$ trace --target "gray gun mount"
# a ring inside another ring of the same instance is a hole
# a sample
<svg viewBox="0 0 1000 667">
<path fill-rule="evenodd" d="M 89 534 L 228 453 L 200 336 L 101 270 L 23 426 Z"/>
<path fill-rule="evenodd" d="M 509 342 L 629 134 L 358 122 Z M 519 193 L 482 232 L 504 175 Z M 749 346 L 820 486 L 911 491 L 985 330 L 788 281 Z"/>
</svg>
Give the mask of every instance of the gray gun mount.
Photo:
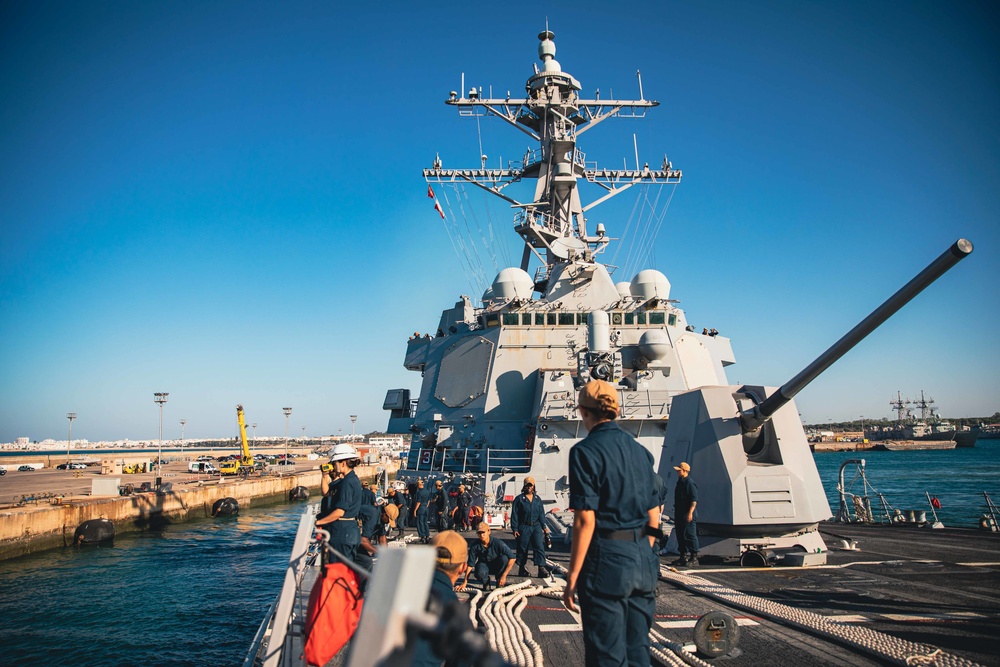
<svg viewBox="0 0 1000 667">
<path fill-rule="evenodd" d="M 795 377 L 780 388 L 753 386 L 706 386 L 677 395 L 673 399 L 658 470 L 668 490 L 674 488 L 678 477 L 674 467 L 684 460 L 691 465 L 691 476 L 699 488 L 696 520 L 702 554 L 741 559 L 744 564 L 772 564 L 783 555 L 786 564 L 825 564 L 826 547 L 818 531 L 819 522 L 831 518 L 831 511 L 793 398 L 798 392 L 941 275 L 972 251 L 971 242 L 961 239 Z M 667 548 L 677 544 L 672 536 Z"/>
</svg>

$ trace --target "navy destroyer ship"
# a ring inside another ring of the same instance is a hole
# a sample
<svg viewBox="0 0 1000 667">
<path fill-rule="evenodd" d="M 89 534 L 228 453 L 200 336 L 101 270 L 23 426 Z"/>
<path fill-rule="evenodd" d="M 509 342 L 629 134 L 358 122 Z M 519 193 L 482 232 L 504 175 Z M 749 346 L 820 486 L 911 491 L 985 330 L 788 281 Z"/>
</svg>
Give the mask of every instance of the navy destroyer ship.
<svg viewBox="0 0 1000 667">
<path fill-rule="evenodd" d="M 545 519 L 554 536 L 548 562 L 556 573 L 568 564 L 571 519 L 566 514 L 568 449 L 586 434 L 575 411 L 577 388 L 593 377 L 614 383 L 620 394 L 621 425 L 653 454 L 660 475 L 671 488 L 673 464 L 688 460 L 702 492 L 698 523 L 705 567 L 683 572 L 663 564 L 651 640 L 656 665 L 707 665 L 718 659 L 729 665 L 1000 665 L 994 638 L 1000 633 L 1000 533 L 881 526 L 871 519 L 844 512 L 839 523 L 825 523 L 832 516 L 793 401 L 799 391 L 922 290 L 973 250 L 963 238 L 781 388 L 729 384 L 724 370 L 735 361 L 728 338 L 694 331 L 670 293 L 670 282 L 657 269 L 641 269 L 629 280 L 616 283 L 600 256 L 614 240 L 605 226 L 588 224 L 587 211 L 632 187 L 676 185 L 682 174 L 665 159 L 659 168 L 605 169 L 589 163 L 577 143 L 582 133 L 614 117 L 640 117 L 658 103 L 642 98 L 628 101 L 581 98 L 582 85 L 555 60 L 554 34 L 547 29 L 539 35 L 539 64 L 527 79 L 524 98 L 484 96 L 479 88 L 446 99 L 463 116 L 494 116 L 539 142 L 519 162 L 499 168 L 450 169 L 437 160 L 424 173 L 430 191 L 460 183 L 494 194 L 514 208 L 514 230 L 525 244 L 520 265 L 503 269 L 479 298 L 464 295 L 442 312 L 433 333 L 415 335 L 408 340 L 404 365 L 423 377 L 418 396 L 398 387 L 385 395 L 390 432 L 408 434 L 412 442 L 401 479 L 461 480 L 479 490 L 487 508 L 499 509 L 530 475 L 551 510 Z M 404 665 L 415 628 L 464 642 L 471 637 L 425 611 L 434 550 L 410 543 L 410 534 L 380 550 L 352 643 L 328 664 Z M 580 620 L 561 605 L 561 578 L 511 578 L 508 587 L 462 594 L 463 609 L 504 663 L 537 667 L 583 664 Z M 304 609 L 325 551 L 311 505 L 302 515 L 282 590 L 257 633 L 244 665 L 303 665 Z M 534 180 L 532 196 L 518 201 L 507 186 Z M 584 204 L 583 183 L 603 189 L 602 195 Z M 493 539 L 509 539 L 511 534 L 497 529 Z"/>
</svg>

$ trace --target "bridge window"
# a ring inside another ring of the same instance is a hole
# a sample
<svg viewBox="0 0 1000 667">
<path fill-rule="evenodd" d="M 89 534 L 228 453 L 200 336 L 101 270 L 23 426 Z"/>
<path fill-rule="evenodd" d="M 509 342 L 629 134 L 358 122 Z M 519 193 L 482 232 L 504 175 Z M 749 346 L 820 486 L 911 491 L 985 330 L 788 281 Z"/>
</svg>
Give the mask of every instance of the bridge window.
<svg viewBox="0 0 1000 667">
<path fill-rule="evenodd" d="M 578 312 L 577 315 L 577 324 L 582 325 L 587 325 L 587 318 L 588 314 L 585 312 Z"/>
<path fill-rule="evenodd" d="M 532 324 L 533 317 L 533 313 L 522 313 L 522 325 L 528 326 Z"/>
<path fill-rule="evenodd" d="M 624 321 L 626 325 L 631 325 L 635 324 L 635 314 L 631 312 L 624 314 Z"/>
<path fill-rule="evenodd" d="M 672 313 L 668 316 L 668 318 L 667 322 L 669 326 L 675 326 L 677 322 L 677 318 L 676 314 Z"/>
<path fill-rule="evenodd" d="M 644 312 L 640 312 L 636 314 L 637 323 L 641 325 L 645 325 L 646 323 L 646 313 Z"/>
<path fill-rule="evenodd" d="M 575 313 L 569 312 L 559 312 L 558 315 L 558 324 L 564 326 L 571 326 L 575 324 L 576 320 Z"/>
<path fill-rule="evenodd" d="M 663 325 L 665 321 L 665 313 L 661 312 L 649 312 L 649 324 L 654 325 Z"/>
<path fill-rule="evenodd" d="M 520 324 L 520 315 L 517 313 L 503 313 L 502 318 L 504 325 L 515 325 L 515 326 Z"/>
<path fill-rule="evenodd" d="M 535 314 L 535 325 L 546 325 L 546 314 L 540 312 Z"/>
</svg>

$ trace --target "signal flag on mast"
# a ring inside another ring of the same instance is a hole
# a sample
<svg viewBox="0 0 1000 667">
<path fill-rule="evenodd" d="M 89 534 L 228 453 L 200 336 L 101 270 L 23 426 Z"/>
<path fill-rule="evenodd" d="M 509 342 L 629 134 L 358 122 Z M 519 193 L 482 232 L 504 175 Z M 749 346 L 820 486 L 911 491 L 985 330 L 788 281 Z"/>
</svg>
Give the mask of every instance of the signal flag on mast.
<svg viewBox="0 0 1000 667">
<path fill-rule="evenodd" d="M 442 219 L 445 219 L 445 215 L 441 206 L 435 195 L 431 185 L 428 185 L 428 191 L 427 193 L 428 197 L 434 199 L 434 208 L 439 214 Z"/>
</svg>

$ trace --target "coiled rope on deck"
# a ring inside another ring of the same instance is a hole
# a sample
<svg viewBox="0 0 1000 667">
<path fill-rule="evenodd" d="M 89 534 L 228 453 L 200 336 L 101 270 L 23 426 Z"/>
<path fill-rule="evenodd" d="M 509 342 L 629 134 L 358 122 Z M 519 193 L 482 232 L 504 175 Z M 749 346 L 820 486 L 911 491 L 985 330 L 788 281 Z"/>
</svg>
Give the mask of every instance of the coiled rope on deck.
<svg viewBox="0 0 1000 667">
<path fill-rule="evenodd" d="M 491 592 L 480 605 L 478 611 L 481 622 L 486 630 L 486 637 L 492 647 L 508 662 L 524 667 L 544 667 L 544 658 L 541 647 L 534 639 L 530 629 L 520 616 L 530 597 L 554 590 L 532 585 L 530 578 L 516 584 L 499 588 Z M 474 604 L 479 597 L 478 593 L 470 602 Z"/>
<path fill-rule="evenodd" d="M 868 628 L 839 623 L 821 615 L 724 587 L 701 578 L 667 568 L 661 568 L 661 576 L 669 582 L 698 594 L 718 600 L 730 606 L 753 612 L 822 636 L 835 639 L 850 646 L 898 665 L 935 665 L 941 667 L 975 667 L 978 663 L 943 651 L 935 647 L 902 639 Z"/>
</svg>

